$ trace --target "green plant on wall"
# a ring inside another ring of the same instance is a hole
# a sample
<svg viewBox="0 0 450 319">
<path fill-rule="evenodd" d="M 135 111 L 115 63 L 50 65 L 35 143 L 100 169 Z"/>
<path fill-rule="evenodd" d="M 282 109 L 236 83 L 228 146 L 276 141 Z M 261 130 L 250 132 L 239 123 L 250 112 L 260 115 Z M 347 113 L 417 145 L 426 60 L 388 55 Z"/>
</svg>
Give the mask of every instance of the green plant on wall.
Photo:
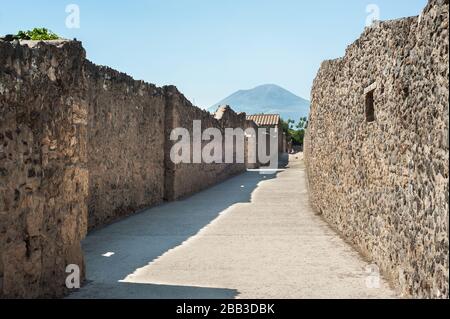
<svg viewBox="0 0 450 319">
<path fill-rule="evenodd" d="M 51 31 L 45 28 L 34 28 L 34 29 L 27 31 L 19 31 L 17 35 L 15 36 L 17 39 L 24 40 L 55 40 L 60 39 L 60 37 Z"/>
</svg>

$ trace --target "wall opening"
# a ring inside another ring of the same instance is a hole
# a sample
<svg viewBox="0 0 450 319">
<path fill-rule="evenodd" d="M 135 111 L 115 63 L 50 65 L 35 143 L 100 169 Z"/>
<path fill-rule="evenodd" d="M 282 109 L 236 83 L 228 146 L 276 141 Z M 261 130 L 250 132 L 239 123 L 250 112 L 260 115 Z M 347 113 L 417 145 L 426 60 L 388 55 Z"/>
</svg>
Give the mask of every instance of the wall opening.
<svg viewBox="0 0 450 319">
<path fill-rule="evenodd" d="M 365 107 L 366 121 L 369 123 L 374 122 L 375 120 L 374 98 L 374 90 L 373 90 L 366 93 L 365 102 Z"/>
</svg>

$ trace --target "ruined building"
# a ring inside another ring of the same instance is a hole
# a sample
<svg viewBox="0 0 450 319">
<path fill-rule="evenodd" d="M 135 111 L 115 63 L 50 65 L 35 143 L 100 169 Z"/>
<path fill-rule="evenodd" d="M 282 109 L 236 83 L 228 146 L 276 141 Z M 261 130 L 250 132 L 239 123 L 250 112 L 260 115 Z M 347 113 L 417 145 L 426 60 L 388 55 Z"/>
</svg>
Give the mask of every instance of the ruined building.
<svg viewBox="0 0 450 319">
<path fill-rule="evenodd" d="M 279 114 L 258 114 L 256 115 L 247 115 L 247 120 L 252 121 L 259 127 L 266 129 L 266 133 L 270 133 L 270 129 L 274 129 L 276 134 L 278 135 L 277 140 L 278 138 L 278 149 L 279 153 L 283 153 L 287 152 L 287 137 L 285 133 L 282 128 L 282 120 Z M 270 145 L 266 148 L 269 149 Z"/>
<path fill-rule="evenodd" d="M 396 283 L 405 296 L 424 297 L 449 297 L 449 291 L 449 187 L 449 21 L 449 0 L 430 0 L 420 16 L 379 23 L 366 29 L 362 36 L 347 49 L 344 57 L 323 63 L 314 82 L 312 93 L 312 107 L 305 145 L 311 202 L 316 210 L 367 258 L 380 267 L 381 271 Z"/>
</svg>

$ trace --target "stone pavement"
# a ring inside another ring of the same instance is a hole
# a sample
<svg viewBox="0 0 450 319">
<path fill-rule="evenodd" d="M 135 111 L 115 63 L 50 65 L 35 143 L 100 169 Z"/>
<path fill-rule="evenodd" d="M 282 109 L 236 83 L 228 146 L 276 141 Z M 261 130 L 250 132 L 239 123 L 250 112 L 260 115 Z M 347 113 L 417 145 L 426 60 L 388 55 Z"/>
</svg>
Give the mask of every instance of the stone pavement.
<svg viewBox="0 0 450 319">
<path fill-rule="evenodd" d="M 83 245 L 85 251 L 88 283 L 79 291 L 71 294 L 68 298 L 161 298 L 165 299 L 230 298 L 396 298 L 396 294 L 382 278 L 379 288 L 370 288 L 377 281 L 366 272 L 368 265 L 354 249 L 342 240 L 309 206 L 304 167 L 301 154 L 292 157 L 287 169 L 274 176 L 248 172 L 186 199 L 150 209 L 90 234 Z"/>
</svg>

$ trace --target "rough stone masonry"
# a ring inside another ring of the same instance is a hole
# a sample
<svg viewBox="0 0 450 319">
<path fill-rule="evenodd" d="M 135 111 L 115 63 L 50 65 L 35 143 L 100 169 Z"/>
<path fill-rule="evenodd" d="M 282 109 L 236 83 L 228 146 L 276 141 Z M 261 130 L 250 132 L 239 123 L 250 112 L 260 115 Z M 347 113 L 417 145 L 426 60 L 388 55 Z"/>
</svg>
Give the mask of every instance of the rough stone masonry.
<svg viewBox="0 0 450 319">
<path fill-rule="evenodd" d="M 448 298 L 449 294 L 449 197 L 449 67 L 448 0 L 431 0 L 418 18 L 414 17 L 380 23 L 366 29 L 361 38 L 349 46 L 343 58 L 323 63 L 314 82 L 312 93 L 312 106 L 305 148 L 311 201 L 316 210 L 399 286 L 405 296 L 436 298 Z"/>
<path fill-rule="evenodd" d="M 85 51 L 78 41 L 49 41 L 45 42 L 23 41 L 8 42 L 0 41 L 0 297 L 13 298 L 62 297 L 65 293 L 66 265 L 73 264 L 80 266 L 83 278 L 85 273 L 81 243 L 88 231 L 152 205 L 186 196 L 245 170 L 249 164 L 189 164 L 171 165 L 166 154 L 172 144 L 169 138 L 171 129 L 180 126 L 192 127 L 192 120 L 202 120 L 204 126 L 222 129 L 226 127 L 241 128 L 254 127 L 254 123 L 247 121 L 245 114 L 237 114 L 228 108 L 222 109 L 220 119 L 195 107 L 174 87 L 158 88 L 106 67 L 97 66 L 85 59 Z"/>
<path fill-rule="evenodd" d="M 0 41 L 0 297 L 23 297 L 32 298 L 48 296 L 60 296 L 64 293 L 65 271 L 67 264 L 77 264 L 83 269 L 83 256 L 80 242 L 87 233 L 87 207 L 88 185 L 87 154 L 87 114 L 88 106 L 85 99 L 86 83 L 84 79 L 84 52 L 77 43 L 56 43 L 48 44 L 42 43 L 34 48 Z"/>
</svg>

